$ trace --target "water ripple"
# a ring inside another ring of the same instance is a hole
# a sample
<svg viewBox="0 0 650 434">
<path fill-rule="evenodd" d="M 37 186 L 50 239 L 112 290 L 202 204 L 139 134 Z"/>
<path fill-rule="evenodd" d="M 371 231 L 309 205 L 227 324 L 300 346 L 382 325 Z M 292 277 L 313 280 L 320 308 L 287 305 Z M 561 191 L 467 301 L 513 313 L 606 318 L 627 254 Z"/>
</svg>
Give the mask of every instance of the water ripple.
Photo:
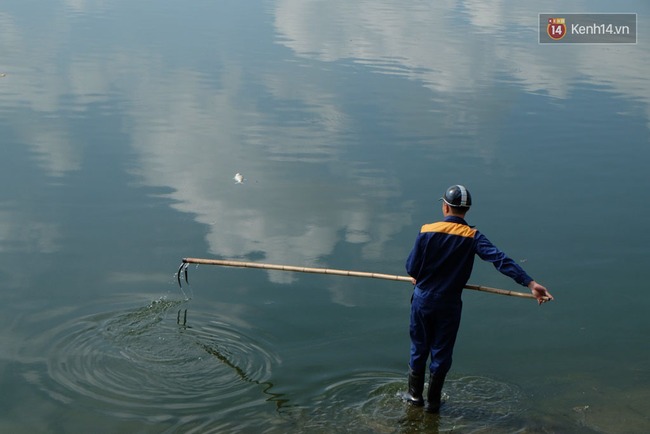
<svg viewBox="0 0 650 434">
<path fill-rule="evenodd" d="M 519 417 L 525 408 L 519 389 L 515 386 L 484 377 L 468 376 L 457 378 L 449 378 L 443 391 L 443 408 L 439 417 L 424 412 L 422 408 L 413 407 L 402 401 L 398 394 L 405 391 L 407 386 L 405 375 L 382 372 L 363 372 L 340 380 L 329 385 L 314 406 L 318 410 L 310 410 L 308 414 L 303 414 L 295 432 L 316 433 L 332 432 L 333 415 L 336 415 L 336 432 L 374 433 L 415 432 L 455 432 L 458 428 L 466 432 L 516 432 L 520 427 L 521 421 Z"/>
<path fill-rule="evenodd" d="M 274 354 L 264 348 L 264 344 L 224 321 L 215 320 L 216 315 L 180 309 L 183 301 L 158 300 L 145 307 L 132 310 L 97 314 L 71 320 L 50 331 L 48 337 L 51 347 L 47 363 L 48 378 L 41 381 L 44 389 L 54 398 L 66 402 L 92 401 L 92 406 L 117 416 L 144 418 L 156 422 L 185 415 L 204 415 L 219 408 L 219 403 L 227 399 L 229 407 L 236 408 L 238 402 L 250 406 L 250 400 L 244 395 L 253 388 L 261 389 L 267 396 L 266 401 L 283 401 L 270 391 L 272 385 L 268 382 L 272 367 L 278 360 Z"/>
</svg>

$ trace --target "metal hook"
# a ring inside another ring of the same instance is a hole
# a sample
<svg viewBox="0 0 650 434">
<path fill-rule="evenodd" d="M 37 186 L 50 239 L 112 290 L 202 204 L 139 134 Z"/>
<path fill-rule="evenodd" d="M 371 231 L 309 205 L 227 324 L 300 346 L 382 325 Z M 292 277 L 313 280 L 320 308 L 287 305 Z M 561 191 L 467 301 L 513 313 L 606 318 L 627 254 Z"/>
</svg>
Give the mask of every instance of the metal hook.
<svg viewBox="0 0 650 434">
<path fill-rule="evenodd" d="M 187 269 L 190 263 L 182 262 L 179 267 L 177 274 L 177 278 L 179 286 L 180 287 L 182 288 L 181 279 L 181 273 L 184 273 L 184 278 L 187 284 L 189 284 L 188 279 L 188 273 Z"/>
</svg>

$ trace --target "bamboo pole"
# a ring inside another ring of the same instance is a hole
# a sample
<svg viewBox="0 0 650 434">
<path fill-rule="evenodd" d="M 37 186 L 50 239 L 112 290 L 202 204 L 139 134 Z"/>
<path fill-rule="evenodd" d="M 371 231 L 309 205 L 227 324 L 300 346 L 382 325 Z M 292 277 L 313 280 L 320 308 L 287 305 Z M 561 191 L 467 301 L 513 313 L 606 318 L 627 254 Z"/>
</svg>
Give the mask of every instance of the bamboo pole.
<svg viewBox="0 0 650 434">
<path fill-rule="evenodd" d="M 185 271 L 185 279 L 187 283 L 187 264 L 197 264 L 244 268 L 255 268 L 260 269 L 309 273 L 370 278 L 408 282 L 412 282 L 411 277 L 406 276 L 367 272 L 335 269 L 323 268 L 314 268 L 298 266 L 239 261 L 195 258 L 183 258 L 178 274 L 178 280 L 180 286 L 180 277 L 183 270 Z M 535 297 L 531 294 L 479 285 L 468 284 L 463 288 L 479 291 L 509 296 L 535 299 Z"/>
</svg>

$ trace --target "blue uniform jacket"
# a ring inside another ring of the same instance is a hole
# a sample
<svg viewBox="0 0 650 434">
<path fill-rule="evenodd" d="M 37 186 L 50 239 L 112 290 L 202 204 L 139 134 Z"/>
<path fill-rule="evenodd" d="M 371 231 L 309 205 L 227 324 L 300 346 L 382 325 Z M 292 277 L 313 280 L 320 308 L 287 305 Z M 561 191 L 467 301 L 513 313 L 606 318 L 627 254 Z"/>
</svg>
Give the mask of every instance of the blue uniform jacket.
<svg viewBox="0 0 650 434">
<path fill-rule="evenodd" d="M 478 255 L 481 259 L 492 263 L 498 271 L 510 277 L 521 285 L 526 286 L 533 280 L 518 264 L 495 246 L 481 233 L 477 229 L 470 227 L 464 219 L 456 216 L 447 216 L 443 221 L 423 225 L 416 239 L 415 244 L 406 262 L 406 270 L 409 275 L 416 279 L 415 295 L 428 299 L 452 302 L 460 301 L 463 288 L 470 278 L 474 262 L 474 256 Z"/>
</svg>

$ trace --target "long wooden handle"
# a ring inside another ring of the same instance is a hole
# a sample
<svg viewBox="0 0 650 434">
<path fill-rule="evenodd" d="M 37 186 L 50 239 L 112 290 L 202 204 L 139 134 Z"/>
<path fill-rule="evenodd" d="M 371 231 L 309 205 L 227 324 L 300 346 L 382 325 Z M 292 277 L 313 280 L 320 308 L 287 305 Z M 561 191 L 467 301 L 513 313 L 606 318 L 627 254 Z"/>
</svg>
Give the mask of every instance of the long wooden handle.
<svg viewBox="0 0 650 434">
<path fill-rule="evenodd" d="M 367 272 L 335 269 L 323 268 L 314 268 L 298 266 L 252 262 L 225 260 L 194 258 L 183 258 L 181 266 L 178 276 L 180 284 L 180 272 L 184 264 L 199 264 L 231 267 L 250 268 L 309 273 L 324 274 L 344 276 L 372 278 L 398 281 L 411 282 L 412 278 L 408 276 L 395 275 Z M 467 289 L 503 295 L 535 299 L 535 297 L 531 294 L 479 285 L 468 284 L 464 286 Z"/>
</svg>

